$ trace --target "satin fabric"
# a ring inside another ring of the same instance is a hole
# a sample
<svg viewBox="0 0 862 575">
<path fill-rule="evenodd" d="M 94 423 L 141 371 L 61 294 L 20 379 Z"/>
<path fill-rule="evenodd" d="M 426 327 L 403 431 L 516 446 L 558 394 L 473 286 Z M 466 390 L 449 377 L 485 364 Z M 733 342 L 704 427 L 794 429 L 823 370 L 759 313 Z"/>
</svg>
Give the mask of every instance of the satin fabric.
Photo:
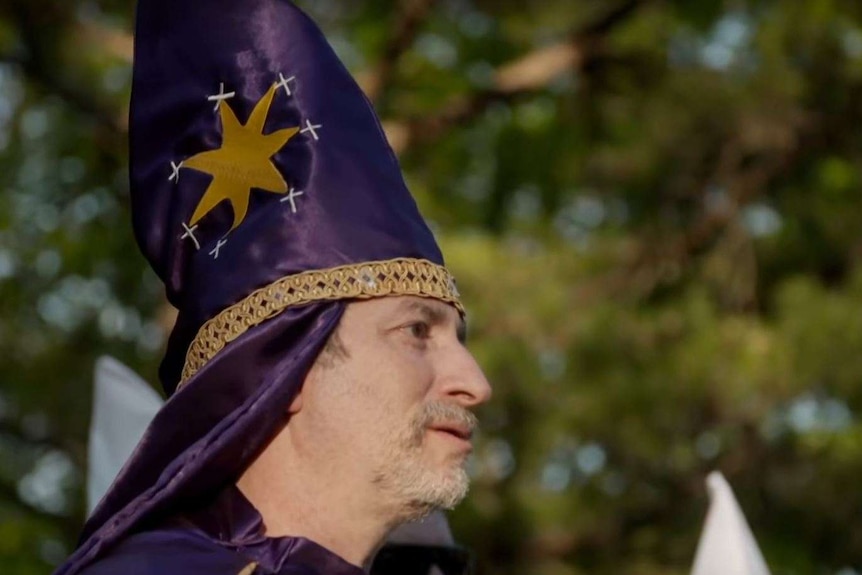
<svg viewBox="0 0 862 575">
<path fill-rule="evenodd" d="M 443 265 L 442 254 L 404 183 L 400 168 L 368 100 L 333 51 L 315 24 L 288 0 L 140 0 L 138 10 L 130 126 L 132 210 L 135 233 L 142 250 L 165 283 L 169 300 L 180 312 L 160 374 L 168 395 L 175 389 L 189 343 L 205 321 L 257 288 L 294 273 L 360 262 L 405 257 L 423 258 Z M 296 126 L 319 125 L 317 141 L 310 132 L 296 134 L 272 159 L 289 186 L 302 191 L 295 214 L 279 194 L 252 189 L 247 217 L 225 239 L 234 217 L 229 202 L 223 202 L 202 219 L 195 233 L 200 249 L 189 238 L 179 239 L 212 177 L 192 169 L 180 169 L 178 182 L 170 179 L 171 165 L 200 152 L 221 146 L 221 123 L 206 95 L 219 94 L 220 84 L 237 95 L 219 104 L 230 106 L 242 123 L 279 76 L 296 78 L 287 87 L 277 89 L 263 133 Z M 217 260 L 209 253 L 224 239 Z"/>
<path fill-rule="evenodd" d="M 189 344 L 203 323 L 251 292 L 285 276 L 309 270 L 402 257 L 422 258 L 443 265 L 442 254 L 403 181 L 400 169 L 371 106 L 314 23 L 288 0 L 140 0 L 138 5 L 130 125 L 130 164 L 132 217 L 135 234 L 142 251 L 165 284 L 168 298 L 180 311 L 159 374 L 168 398 L 130 459 L 85 526 L 78 549 L 56 574 L 73 575 L 105 554 L 142 526 L 171 515 L 186 500 L 208 496 L 233 482 L 284 422 L 285 412 L 318 353 L 341 317 L 344 302 L 310 304 L 289 309 L 248 331 L 230 343 L 174 394 Z M 296 201 L 296 212 L 277 194 L 251 188 L 248 215 L 234 231 L 231 204 L 222 202 L 200 220 L 193 239 L 183 232 L 212 178 L 191 168 L 172 170 L 185 159 L 221 146 L 221 117 L 208 97 L 222 91 L 236 94 L 218 105 L 231 107 L 242 124 L 273 83 L 292 77 L 289 89 L 277 89 L 262 133 L 313 123 L 319 140 L 310 131 L 297 134 L 271 158 L 289 186 L 304 192 Z"/>
<path fill-rule="evenodd" d="M 241 345 L 233 346 L 221 353 L 160 410 L 131 457 L 84 527 L 79 548 L 56 574 L 72 574 L 102 555 L 142 525 L 172 515 L 184 502 L 206 498 L 234 481 L 285 422 L 286 409 L 323 344 L 341 317 L 345 303 L 338 302 L 294 308 L 249 332 Z M 250 372 L 256 373 L 261 380 L 250 377 Z"/>
<path fill-rule="evenodd" d="M 255 575 L 364 575 L 362 569 L 346 562 L 335 554 L 307 538 L 299 537 L 266 538 L 262 518 L 236 487 L 228 487 L 212 502 L 199 509 L 181 514 L 154 528 L 137 533 L 126 539 L 108 555 L 85 569 L 81 575 L 233 575 L 237 575 L 252 562 L 257 564 Z"/>
</svg>

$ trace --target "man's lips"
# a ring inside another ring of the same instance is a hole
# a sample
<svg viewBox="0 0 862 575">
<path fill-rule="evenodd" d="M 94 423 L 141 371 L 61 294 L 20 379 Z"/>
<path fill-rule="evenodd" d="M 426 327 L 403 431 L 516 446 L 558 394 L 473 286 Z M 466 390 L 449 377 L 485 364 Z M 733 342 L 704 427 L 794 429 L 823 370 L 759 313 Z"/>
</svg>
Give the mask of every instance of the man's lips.
<svg viewBox="0 0 862 575">
<path fill-rule="evenodd" d="M 438 424 L 430 426 L 430 429 L 450 434 L 461 440 L 469 442 L 472 437 L 473 431 L 470 427 L 456 424 Z"/>
</svg>

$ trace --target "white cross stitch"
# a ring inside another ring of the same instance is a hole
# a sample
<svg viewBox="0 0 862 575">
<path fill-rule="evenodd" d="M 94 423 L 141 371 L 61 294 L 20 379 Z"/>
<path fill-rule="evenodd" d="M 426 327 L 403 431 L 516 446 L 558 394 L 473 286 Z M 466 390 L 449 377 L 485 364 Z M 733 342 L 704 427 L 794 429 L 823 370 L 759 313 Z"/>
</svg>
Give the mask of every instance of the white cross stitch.
<svg viewBox="0 0 862 575">
<path fill-rule="evenodd" d="M 216 245 L 214 249 L 208 253 L 213 256 L 213 259 L 217 259 L 219 255 L 219 252 L 220 248 L 227 244 L 227 240 L 221 239 L 219 240 L 218 240 Z"/>
<path fill-rule="evenodd" d="M 281 199 L 279 203 L 290 202 L 291 209 L 292 213 L 297 213 L 295 198 L 299 196 L 304 195 L 304 191 L 297 191 L 292 186 L 289 190 L 288 195 Z"/>
<path fill-rule="evenodd" d="M 178 164 L 172 161 L 170 163 L 171 165 L 172 173 L 169 177 L 169 181 L 176 181 L 178 184 L 179 178 L 179 172 L 183 165 L 183 161 Z"/>
<path fill-rule="evenodd" d="M 319 137 L 315 129 L 323 128 L 322 124 L 318 124 L 316 125 L 312 124 L 310 120 L 306 120 L 306 127 L 299 131 L 302 133 L 311 132 L 312 135 L 315 141 L 319 140 Z"/>
<path fill-rule="evenodd" d="M 279 82 L 277 82 L 277 88 L 284 88 L 287 96 L 292 96 L 292 93 L 289 84 L 291 81 L 295 81 L 295 75 L 288 78 L 284 78 L 283 74 L 279 73 Z"/>
<path fill-rule="evenodd" d="M 200 245 L 199 242 L 193 232 L 198 228 L 197 224 L 189 228 L 186 223 L 182 223 L 182 227 L 184 228 L 185 232 L 180 238 L 182 240 L 187 238 L 191 238 L 196 247 L 196 251 L 200 249 Z"/>
<path fill-rule="evenodd" d="M 222 101 L 235 97 L 236 93 L 237 92 L 233 91 L 226 93 L 224 91 L 224 84 L 222 81 L 219 88 L 219 94 L 207 96 L 207 101 L 216 101 L 214 111 L 218 111 L 220 105 Z"/>
</svg>

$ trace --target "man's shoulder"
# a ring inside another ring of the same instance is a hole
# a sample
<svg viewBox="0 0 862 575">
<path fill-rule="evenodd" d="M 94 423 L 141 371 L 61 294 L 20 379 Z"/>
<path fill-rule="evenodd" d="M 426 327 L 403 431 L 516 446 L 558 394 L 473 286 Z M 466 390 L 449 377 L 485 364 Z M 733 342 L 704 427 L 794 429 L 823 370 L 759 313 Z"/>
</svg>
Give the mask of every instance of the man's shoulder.
<svg viewBox="0 0 862 575">
<path fill-rule="evenodd" d="M 178 530 L 155 530 L 135 534 L 125 539 L 104 556 L 81 571 L 81 575 L 239 575 L 250 575 L 255 572 L 255 564 L 248 558 L 195 533 Z"/>
</svg>

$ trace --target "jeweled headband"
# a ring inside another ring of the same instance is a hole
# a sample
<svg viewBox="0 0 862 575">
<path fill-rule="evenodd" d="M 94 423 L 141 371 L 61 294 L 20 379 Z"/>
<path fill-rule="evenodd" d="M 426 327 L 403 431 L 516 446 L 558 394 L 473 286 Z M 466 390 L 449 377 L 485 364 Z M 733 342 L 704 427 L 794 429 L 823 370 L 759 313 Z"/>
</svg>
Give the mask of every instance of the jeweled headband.
<svg viewBox="0 0 862 575">
<path fill-rule="evenodd" d="M 252 293 L 241 301 L 229 307 L 203 325 L 189 348 L 183 370 L 180 387 L 223 348 L 248 330 L 290 307 L 314 302 L 341 299 L 360 299 L 396 295 L 410 295 L 435 298 L 453 304 L 463 315 L 464 311 L 453 277 L 446 268 L 423 259 L 400 258 L 385 261 L 365 262 L 321 270 L 308 271 L 286 277 Z"/>
</svg>

